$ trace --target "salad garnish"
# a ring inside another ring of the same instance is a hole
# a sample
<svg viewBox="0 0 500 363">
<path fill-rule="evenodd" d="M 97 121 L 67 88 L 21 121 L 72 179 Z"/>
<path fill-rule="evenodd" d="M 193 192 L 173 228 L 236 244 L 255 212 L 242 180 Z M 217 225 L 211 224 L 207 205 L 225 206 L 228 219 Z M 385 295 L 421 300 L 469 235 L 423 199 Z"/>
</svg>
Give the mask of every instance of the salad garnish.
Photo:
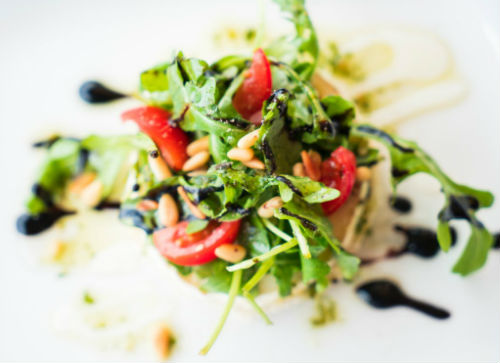
<svg viewBox="0 0 500 363">
<path fill-rule="evenodd" d="M 54 137 L 34 145 L 46 149 L 46 157 L 26 205 L 26 213 L 17 220 L 18 231 L 29 235 L 42 232 L 62 217 L 84 208 L 96 208 L 107 203 L 119 203 L 121 221 L 144 230 L 164 259 L 203 291 L 228 293 L 228 301 L 216 329 L 200 353 L 207 353 L 221 331 L 237 296 L 242 295 L 266 322 L 271 322 L 255 299 L 262 281 L 274 279 L 280 297 L 286 297 L 302 285 L 315 295 L 327 289 L 335 272 L 347 280 L 354 279 L 361 261 L 333 230 L 331 221 L 353 197 L 361 205 L 369 199 L 372 167 L 381 161 L 379 147 L 388 149 L 392 166 L 392 185 L 395 191 L 399 183 L 417 173 L 427 173 L 441 184 L 445 202 L 438 216 L 437 237 L 442 251 L 448 251 L 452 242 L 449 221 L 463 218 L 471 229 L 469 240 L 452 272 L 467 276 L 483 266 L 494 239 L 475 213 L 492 205 L 494 195 L 455 182 L 441 170 L 433 159 L 416 144 L 369 125 L 356 123 L 356 109 L 352 102 L 337 94 L 321 97 L 311 82 L 319 57 L 318 38 L 302 0 L 274 0 L 295 26 L 295 33 L 277 39 L 245 55 L 228 55 L 212 63 L 177 53 L 173 59 L 143 72 L 140 76 L 138 97 L 145 105 L 122 113 L 123 122 L 135 122 L 142 131 L 136 134 L 113 136 L 92 135 L 84 138 Z M 358 222 L 348 233 L 361 235 L 366 232 L 363 208 L 355 208 L 351 217 Z"/>
</svg>

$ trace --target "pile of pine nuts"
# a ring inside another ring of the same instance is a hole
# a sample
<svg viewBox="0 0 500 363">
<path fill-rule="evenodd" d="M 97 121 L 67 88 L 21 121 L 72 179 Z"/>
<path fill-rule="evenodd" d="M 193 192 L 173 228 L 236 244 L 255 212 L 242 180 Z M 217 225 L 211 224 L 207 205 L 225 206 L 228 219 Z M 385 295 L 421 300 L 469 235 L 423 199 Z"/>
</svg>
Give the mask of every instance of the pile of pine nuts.
<svg viewBox="0 0 500 363">
<path fill-rule="evenodd" d="M 259 137 L 259 130 L 257 129 L 247 134 L 240 139 L 237 144 L 237 147 L 231 149 L 227 154 L 228 158 L 232 160 L 240 161 L 246 166 L 253 169 L 263 170 L 265 168 L 265 164 L 262 161 L 255 157 L 253 149 L 251 149 L 255 144 Z"/>
<path fill-rule="evenodd" d="M 187 154 L 191 157 L 183 164 L 182 170 L 186 172 L 202 171 L 202 168 L 206 165 L 210 158 L 210 154 L 209 149 L 210 146 L 209 141 L 209 136 L 207 135 L 190 143 L 187 147 Z"/>
</svg>

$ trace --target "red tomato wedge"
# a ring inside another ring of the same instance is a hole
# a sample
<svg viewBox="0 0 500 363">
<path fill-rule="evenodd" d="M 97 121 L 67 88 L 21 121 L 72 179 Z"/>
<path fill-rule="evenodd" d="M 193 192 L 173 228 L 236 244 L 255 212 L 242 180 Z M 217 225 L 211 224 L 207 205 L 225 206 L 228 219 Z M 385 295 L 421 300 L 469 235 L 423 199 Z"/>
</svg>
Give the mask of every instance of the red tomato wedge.
<svg viewBox="0 0 500 363">
<path fill-rule="evenodd" d="M 176 170 L 180 170 L 188 158 L 186 150 L 189 140 L 187 134 L 180 128 L 171 126 L 168 122 L 170 115 L 168 111 L 157 107 L 147 106 L 137 108 L 124 112 L 121 117 L 123 121 L 132 121 L 136 122 L 142 132 L 148 135 L 155 143 L 169 166 Z"/>
<path fill-rule="evenodd" d="M 254 53 L 252 63 L 247 76 L 240 87 L 236 92 L 233 98 L 233 105 L 238 112 L 246 119 L 254 123 L 259 124 L 261 123 L 261 118 L 255 116 L 256 113 L 261 110 L 264 101 L 270 97 L 272 92 L 272 80 L 270 64 L 263 50 L 259 48 Z"/>
<path fill-rule="evenodd" d="M 187 266 L 192 266 L 204 264 L 216 259 L 215 250 L 220 245 L 233 243 L 237 237 L 240 225 L 240 220 L 225 222 L 220 223 L 212 221 L 204 230 L 190 234 L 186 232 L 188 221 L 183 221 L 172 227 L 168 227 L 154 232 L 153 237 L 153 242 L 161 254 L 170 261 L 178 265 Z"/>
<path fill-rule="evenodd" d="M 322 176 L 320 181 L 329 187 L 334 188 L 340 191 L 340 196 L 334 200 L 322 203 L 322 206 L 325 214 L 330 214 L 336 211 L 347 199 L 350 195 L 355 182 L 356 174 L 356 159 L 354 154 L 349 150 L 341 146 L 333 152 L 330 157 L 323 162 L 321 167 L 322 171 Z"/>
</svg>

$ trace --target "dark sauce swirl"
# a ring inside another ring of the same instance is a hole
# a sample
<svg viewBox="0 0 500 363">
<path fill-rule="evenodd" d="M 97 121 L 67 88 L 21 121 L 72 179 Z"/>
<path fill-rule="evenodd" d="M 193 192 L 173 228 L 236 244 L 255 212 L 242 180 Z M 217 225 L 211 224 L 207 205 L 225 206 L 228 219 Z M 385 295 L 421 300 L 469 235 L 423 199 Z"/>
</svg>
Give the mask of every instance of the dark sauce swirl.
<svg viewBox="0 0 500 363">
<path fill-rule="evenodd" d="M 357 287 L 356 291 L 359 297 L 372 306 L 379 309 L 385 309 L 400 306 L 405 306 L 421 312 L 436 319 L 448 319 L 451 315 L 449 312 L 441 308 L 411 298 L 404 293 L 396 284 L 391 281 L 382 279 L 367 282 Z"/>
<path fill-rule="evenodd" d="M 107 87 L 101 83 L 96 81 L 87 81 L 82 84 L 79 89 L 79 94 L 82 100 L 88 103 L 93 104 L 97 104 L 106 103 L 120 99 L 128 97 L 127 95 L 120 92 L 118 92 Z"/>
</svg>

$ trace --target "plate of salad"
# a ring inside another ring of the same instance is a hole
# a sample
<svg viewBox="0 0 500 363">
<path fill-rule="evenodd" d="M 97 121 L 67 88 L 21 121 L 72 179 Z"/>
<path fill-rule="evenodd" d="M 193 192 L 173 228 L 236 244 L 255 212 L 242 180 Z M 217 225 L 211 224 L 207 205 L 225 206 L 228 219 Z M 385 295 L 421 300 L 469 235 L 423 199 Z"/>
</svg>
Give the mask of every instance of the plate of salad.
<svg viewBox="0 0 500 363">
<path fill-rule="evenodd" d="M 3 211 L 7 235 L 0 282 L 6 293 L 0 307 L 6 323 L 0 332 L 6 344 L 0 349 L 1 359 L 83 360 L 131 360 L 158 359 L 216 361 L 432 361 L 461 360 L 490 361 L 498 358 L 500 284 L 498 280 L 499 210 L 494 201 L 499 192 L 498 110 L 492 97 L 500 92 L 491 74 L 498 76 L 498 46 L 489 35 L 498 33 L 498 25 L 485 18 L 487 33 L 473 26 L 472 35 L 454 34 L 451 19 L 393 3 L 394 21 L 413 23 L 414 28 L 383 24 L 387 5 L 364 2 L 353 4 L 276 0 L 271 4 L 215 3 L 128 5 L 119 10 L 122 16 L 108 23 L 93 11 L 102 5 L 102 16 L 112 14 L 112 2 L 83 8 L 64 6 L 57 24 L 69 28 L 76 45 L 44 22 L 38 39 L 47 41 L 54 54 L 47 56 L 43 42 L 6 58 L 4 78 L 17 84 L 2 93 L 5 103 L 2 126 L 2 161 L 10 176 L 4 182 L 9 207 Z M 236 14 L 230 25 L 213 25 L 219 9 Z M 464 39 L 471 41 L 487 66 L 479 67 L 477 59 L 464 49 Z M 455 11 L 483 16 L 486 9 L 463 3 Z M 14 50 L 17 44 L 32 44 L 24 33 L 4 42 Z M 18 99 L 20 85 L 29 85 L 30 102 Z M 439 36 L 416 28 L 443 25 Z M 41 341 L 30 350 L 19 351 L 27 340 Z M 41 60 L 31 70 L 27 56 L 35 55 Z M 81 35 L 83 24 L 98 26 Z M 75 121 L 56 123 L 45 120 L 66 118 Z M 169 25 L 159 21 L 171 10 Z M 41 69 L 51 70 L 54 76 L 38 75 Z M 33 5 L 50 14 L 51 6 Z M 13 18 L 24 11 L 12 6 Z"/>
</svg>

